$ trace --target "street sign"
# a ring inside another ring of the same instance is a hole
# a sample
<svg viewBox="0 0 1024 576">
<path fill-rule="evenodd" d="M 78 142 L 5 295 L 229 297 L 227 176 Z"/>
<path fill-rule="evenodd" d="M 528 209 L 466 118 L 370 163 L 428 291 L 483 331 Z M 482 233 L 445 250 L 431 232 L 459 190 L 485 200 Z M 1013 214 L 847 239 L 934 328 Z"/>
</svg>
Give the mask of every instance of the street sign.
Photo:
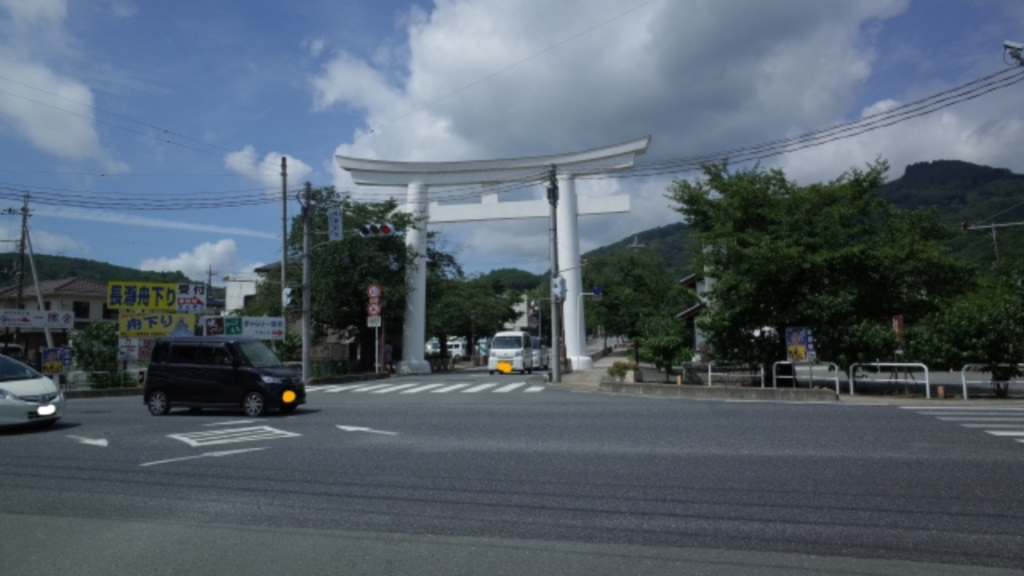
<svg viewBox="0 0 1024 576">
<path fill-rule="evenodd" d="M 380 286 L 375 284 L 370 284 L 367 289 L 367 296 L 372 299 L 380 298 L 382 292 Z"/>
<path fill-rule="evenodd" d="M 372 317 L 373 316 L 379 316 L 381 312 L 381 306 L 378 304 L 369 304 L 367 308 L 368 315 Z"/>
<path fill-rule="evenodd" d="M 335 207 L 328 210 L 328 236 L 330 241 L 336 241 L 341 240 L 343 235 L 342 228 L 342 213 L 340 207 Z"/>
<path fill-rule="evenodd" d="M 381 316 L 369 316 L 367 319 L 367 327 L 372 328 L 379 328 L 381 325 Z"/>
</svg>

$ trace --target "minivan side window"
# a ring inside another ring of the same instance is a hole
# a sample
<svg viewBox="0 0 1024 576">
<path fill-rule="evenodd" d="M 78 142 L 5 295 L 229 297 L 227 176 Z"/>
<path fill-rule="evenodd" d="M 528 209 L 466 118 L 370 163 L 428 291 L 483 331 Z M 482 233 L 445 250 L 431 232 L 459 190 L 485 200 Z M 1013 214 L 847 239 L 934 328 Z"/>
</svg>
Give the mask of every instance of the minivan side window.
<svg viewBox="0 0 1024 576">
<path fill-rule="evenodd" d="M 151 358 L 151 363 L 156 364 L 160 364 L 166 362 L 168 355 L 169 345 L 165 343 L 158 343 L 154 348 Z"/>
<path fill-rule="evenodd" d="M 200 346 L 193 344 L 172 344 L 170 355 L 168 362 L 172 364 L 196 364 L 201 363 L 199 350 Z"/>
</svg>

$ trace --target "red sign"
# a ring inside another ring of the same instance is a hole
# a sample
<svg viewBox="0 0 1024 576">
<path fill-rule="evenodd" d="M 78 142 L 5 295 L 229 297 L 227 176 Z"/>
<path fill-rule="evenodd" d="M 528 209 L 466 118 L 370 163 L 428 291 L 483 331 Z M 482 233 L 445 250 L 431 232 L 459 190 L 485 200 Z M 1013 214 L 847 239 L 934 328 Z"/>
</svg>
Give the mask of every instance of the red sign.
<svg viewBox="0 0 1024 576">
<path fill-rule="evenodd" d="M 374 284 L 370 284 L 367 289 L 367 296 L 372 299 L 378 299 L 381 295 L 381 286 Z"/>
<path fill-rule="evenodd" d="M 381 312 L 381 308 L 379 304 L 368 304 L 367 311 L 369 316 L 379 316 Z"/>
</svg>

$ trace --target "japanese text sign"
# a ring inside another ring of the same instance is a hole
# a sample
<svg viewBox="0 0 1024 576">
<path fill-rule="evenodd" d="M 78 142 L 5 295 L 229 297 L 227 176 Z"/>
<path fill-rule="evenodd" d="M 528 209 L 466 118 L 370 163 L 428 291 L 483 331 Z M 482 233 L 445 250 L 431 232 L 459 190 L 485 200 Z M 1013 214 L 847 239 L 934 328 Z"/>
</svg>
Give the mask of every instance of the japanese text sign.
<svg viewBox="0 0 1024 576">
<path fill-rule="evenodd" d="M 172 336 L 190 336 L 194 335 L 195 322 L 196 318 L 194 314 L 180 313 L 169 313 L 154 312 L 150 313 L 120 313 L 119 318 L 119 335 L 123 338 L 138 338 Z"/>
</svg>

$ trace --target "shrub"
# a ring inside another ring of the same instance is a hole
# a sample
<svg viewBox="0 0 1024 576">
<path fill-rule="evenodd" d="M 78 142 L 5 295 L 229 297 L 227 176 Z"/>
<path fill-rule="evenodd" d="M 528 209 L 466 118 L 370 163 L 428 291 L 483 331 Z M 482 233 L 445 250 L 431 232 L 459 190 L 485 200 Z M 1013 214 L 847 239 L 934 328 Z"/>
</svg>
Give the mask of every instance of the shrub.
<svg viewBox="0 0 1024 576">
<path fill-rule="evenodd" d="M 635 362 L 625 361 L 615 361 L 607 370 L 608 374 L 615 377 L 623 377 L 627 372 L 636 370 L 638 366 Z"/>
</svg>

